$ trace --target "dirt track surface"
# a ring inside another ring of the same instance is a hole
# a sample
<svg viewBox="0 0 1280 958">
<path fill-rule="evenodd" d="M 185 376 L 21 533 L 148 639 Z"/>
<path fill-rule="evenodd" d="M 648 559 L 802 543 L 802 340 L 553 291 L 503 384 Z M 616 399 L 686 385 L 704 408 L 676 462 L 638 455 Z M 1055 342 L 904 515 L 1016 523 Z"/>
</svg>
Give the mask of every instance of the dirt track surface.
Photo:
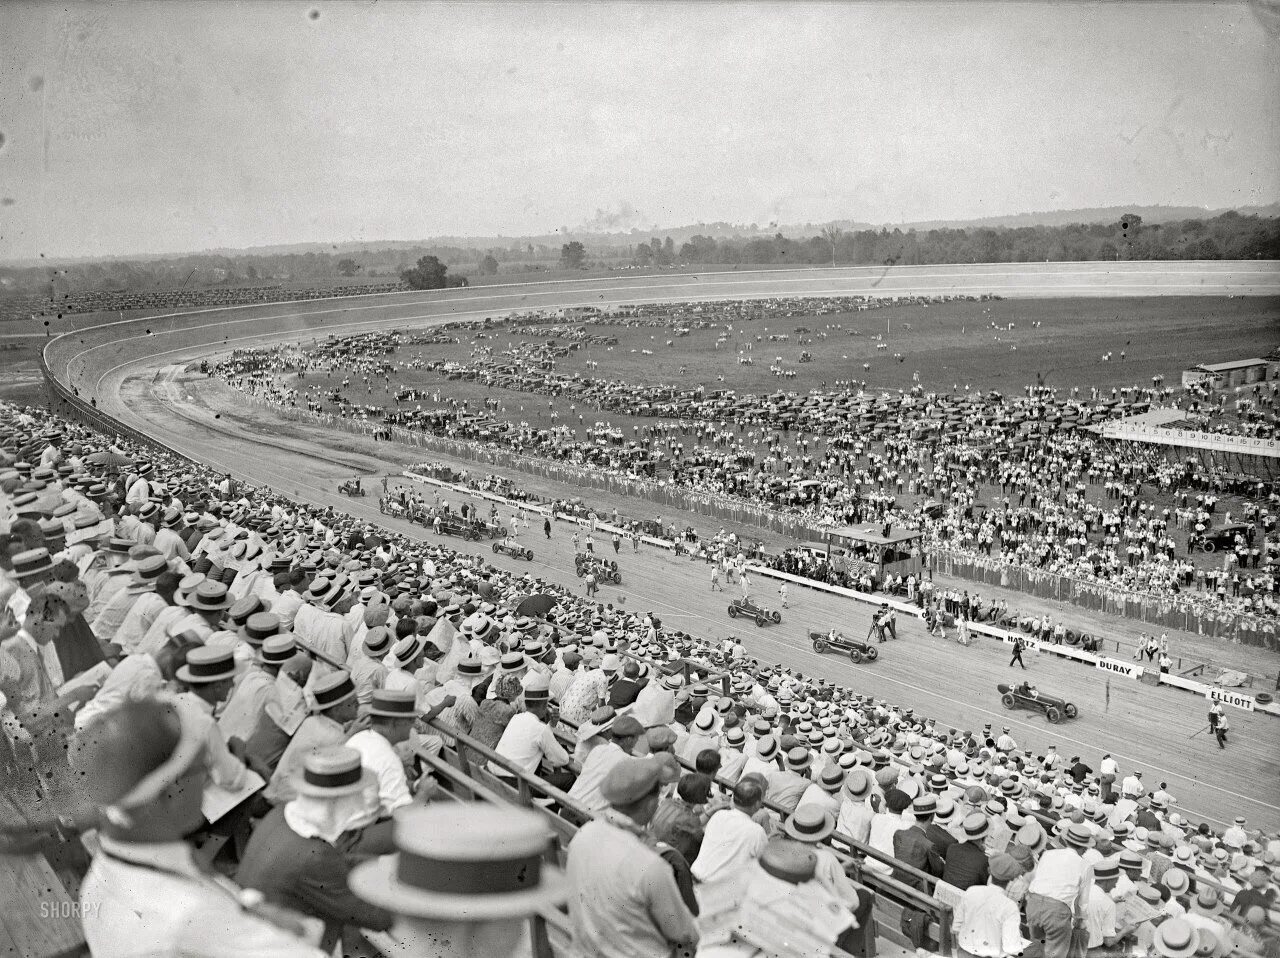
<svg viewBox="0 0 1280 958">
<path fill-rule="evenodd" d="M 358 470 L 385 473 L 398 462 L 344 434 L 329 437 L 287 425 L 216 419 L 209 407 L 187 403 L 180 389 L 155 371 L 238 346 L 336 332 L 503 313 L 507 310 L 648 299 L 840 294 L 893 290 L 926 293 L 995 291 L 1008 295 L 1150 295 L 1152 290 L 1275 293 L 1280 284 L 1280 267 L 1268 264 L 1117 264 L 1092 264 L 1021 267 L 937 267 L 885 271 L 830 270 L 715 278 L 714 293 L 697 277 L 666 277 L 418 294 L 399 297 L 221 311 L 165 320 L 159 317 L 81 331 L 54 343 L 48 354 L 52 369 L 98 400 L 99 408 L 221 470 L 379 522 L 375 498 L 352 500 L 334 493 L 338 480 Z M 1003 647 L 984 641 L 966 649 L 927 636 L 919 623 L 899 619 L 900 641 L 882 647 L 882 658 L 873 665 L 856 665 L 834 654 L 818 655 L 809 648 L 805 630 L 836 626 L 861 638 L 870 624 L 866 606 L 797 588 L 779 627 L 731 623 L 725 612 L 730 594 L 709 593 L 709 567 L 646 550 L 620 556 L 623 584 L 602 590 L 599 598 L 657 612 L 668 625 L 719 638 L 735 630 L 751 653 L 901 704 L 959 728 L 1008 725 L 1020 745 L 1040 751 L 1053 741 L 1065 755 L 1079 754 L 1093 767 L 1107 750 L 1125 767 L 1141 768 L 1150 782 L 1166 781 L 1189 813 L 1219 822 L 1241 813 L 1252 823 L 1280 829 L 1280 721 L 1232 709 L 1232 745 L 1222 752 L 1207 735 L 1204 701 L 1174 690 L 1152 688 L 1104 674 L 1053 658 L 1032 661 L 1029 675 L 1043 691 L 1062 695 L 1080 706 L 1080 720 L 1052 728 L 1038 714 L 1002 710 L 993 686 L 1011 675 Z M 537 553 L 533 564 L 492 555 L 488 543 L 449 545 L 484 551 L 494 563 L 581 587 L 572 573 L 570 531 L 561 524 L 548 543 L 536 527 L 523 538 Z M 776 606 L 775 589 L 757 577 L 752 590 Z M 402 523 L 387 522 L 402 532 L 426 534 Z M 121 386 L 130 376 L 140 376 L 122 395 Z"/>
</svg>

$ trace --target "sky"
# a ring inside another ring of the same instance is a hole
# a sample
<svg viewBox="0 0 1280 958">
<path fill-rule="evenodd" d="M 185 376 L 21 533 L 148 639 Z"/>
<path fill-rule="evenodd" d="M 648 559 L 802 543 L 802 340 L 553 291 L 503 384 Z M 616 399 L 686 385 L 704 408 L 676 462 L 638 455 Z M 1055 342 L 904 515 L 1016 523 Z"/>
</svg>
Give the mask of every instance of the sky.
<svg viewBox="0 0 1280 958">
<path fill-rule="evenodd" d="M 303 242 L 368 241 L 549 233 L 561 227 L 647 228 L 704 222 L 799 223 L 843 219 L 891 223 L 1128 204 L 1228 207 L 1280 200 L 1280 17 L 1275 6 L 1222 3 L 593 3 L 227 2 L 19 3 L 0 4 L 0 260 L 172 252 Z"/>
</svg>

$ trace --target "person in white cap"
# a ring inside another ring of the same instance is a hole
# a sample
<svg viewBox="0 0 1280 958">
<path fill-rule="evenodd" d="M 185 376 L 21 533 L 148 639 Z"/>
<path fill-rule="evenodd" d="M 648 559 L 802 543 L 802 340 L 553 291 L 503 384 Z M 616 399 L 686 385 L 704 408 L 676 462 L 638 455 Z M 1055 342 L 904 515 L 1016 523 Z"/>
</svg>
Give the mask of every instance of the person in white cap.
<svg viewBox="0 0 1280 958">
<path fill-rule="evenodd" d="M 317 947 L 323 924 L 261 901 L 261 896 L 247 895 L 237 886 L 199 867 L 184 837 L 203 823 L 201 800 L 207 780 L 203 731 L 187 723 L 180 710 L 155 699 L 124 703 L 83 730 L 76 745 L 84 771 L 86 799 L 99 811 L 98 851 L 80 889 L 80 912 L 86 944 L 95 958 L 126 958 L 142 954 L 224 958 L 321 958 L 326 954 Z"/>
</svg>

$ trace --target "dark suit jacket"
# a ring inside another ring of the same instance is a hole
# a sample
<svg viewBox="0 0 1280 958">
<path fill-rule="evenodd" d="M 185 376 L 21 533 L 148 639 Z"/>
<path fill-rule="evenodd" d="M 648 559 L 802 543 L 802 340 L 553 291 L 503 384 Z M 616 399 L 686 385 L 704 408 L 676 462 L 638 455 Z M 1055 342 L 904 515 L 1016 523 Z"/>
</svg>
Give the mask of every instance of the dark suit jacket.
<svg viewBox="0 0 1280 958">
<path fill-rule="evenodd" d="M 918 824 L 909 828 L 895 833 L 893 839 L 894 857 L 903 862 L 936 876 L 942 873 L 942 859 L 932 843 Z M 923 882 L 915 877 L 904 872 L 897 872 L 894 877 L 913 887 L 922 887 Z"/>
<path fill-rule="evenodd" d="M 976 843 L 967 841 L 954 843 L 947 850 L 945 856 L 945 867 L 942 874 L 943 880 L 963 890 L 969 887 L 986 883 L 989 875 L 989 860 L 982 846 Z"/>
<path fill-rule="evenodd" d="M 925 828 L 925 834 L 940 856 L 944 858 L 948 847 L 957 842 L 957 838 L 941 826 L 931 821 Z"/>
<path fill-rule="evenodd" d="M 625 678 L 619 678 L 609 690 L 608 704 L 614 708 L 619 709 L 633 704 L 642 687 L 637 681 Z"/>
<path fill-rule="evenodd" d="M 358 898 L 347 886 L 348 873 L 357 862 L 356 855 L 347 853 L 360 837 L 359 832 L 342 836 L 340 848 L 319 839 L 301 837 L 290 828 L 284 817 L 284 805 L 272 810 L 257 826 L 245 850 L 236 878 L 240 887 L 257 889 L 271 903 L 322 919 L 326 925 L 322 947 L 330 951 L 345 925 L 384 931 L 391 927 L 392 914 Z"/>
</svg>

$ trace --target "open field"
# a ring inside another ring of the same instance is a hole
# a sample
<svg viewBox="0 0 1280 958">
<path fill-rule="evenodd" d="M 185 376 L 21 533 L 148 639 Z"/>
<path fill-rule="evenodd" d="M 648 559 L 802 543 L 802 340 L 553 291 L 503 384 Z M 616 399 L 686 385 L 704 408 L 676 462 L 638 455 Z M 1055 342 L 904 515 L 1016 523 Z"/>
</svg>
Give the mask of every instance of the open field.
<svg viewBox="0 0 1280 958">
<path fill-rule="evenodd" d="M 479 289 L 225 311 L 88 328 L 54 343 L 47 358 L 58 376 L 96 399 L 101 410 L 236 476 L 377 521 L 376 503 L 350 500 L 334 492 L 337 481 L 355 470 L 384 473 L 407 452 L 382 444 L 316 434 L 263 414 L 255 425 L 221 422 L 161 384 L 152 392 L 156 369 L 178 367 L 232 348 L 311 338 L 316 335 L 413 326 L 535 308 L 662 300 L 687 301 L 772 295 L 842 295 L 873 291 L 908 294 L 993 292 L 1037 298 L 1060 295 L 1151 296 L 1155 286 L 1166 292 L 1267 293 L 1280 292 L 1280 269 L 1276 264 L 1096 264 L 1010 269 L 988 267 L 866 272 L 814 270 L 708 278 L 679 276 Z M 1006 722 L 1028 747 L 1041 748 L 1052 739 L 1094 762 L 1109 750 L 1127 767 L 1145 768 L 1155 781 L 1166 780 L 1188 811 L 1218 818 L 1239 811 L 1258 824 L 1280 825 L 1276 756 L 1280 753 L 1280 723 L 1260 714 L 1232 713 L 1235 745 L 1223 753 L 1204 739 L 1204 702 L 1172 690 L 1105 681 L 1097 671 L 1054 661 L 1032 664 L 1039 685 L 1079 701 L 1083 715 L 1078 723 L 1050 731 L 1036 716 L 1002 711 L 994 699 L 993 683 L 1009 673 L 1001 648 L 942 646 L 908 622 L 903 637 L 874 668 L 857 667 L 834 656 L 815 657 L 802 638 L 805 625 L 866 632 L 867 609 L 849 601 L 805 592 L 777 630 L 752 630 L 741 635 L 750 652 L 897 702 L 960 727 Z M 655 553 L 623 564 L 624 586 L 601 597 L 660 612 L 670 624 L 715 637 L 729 631 L 724 598 L 706 593 L 705 568 Z M 534 571 L 572 583 L 563 532 L 550 547 L 538 540 Z"/>
</svg>

